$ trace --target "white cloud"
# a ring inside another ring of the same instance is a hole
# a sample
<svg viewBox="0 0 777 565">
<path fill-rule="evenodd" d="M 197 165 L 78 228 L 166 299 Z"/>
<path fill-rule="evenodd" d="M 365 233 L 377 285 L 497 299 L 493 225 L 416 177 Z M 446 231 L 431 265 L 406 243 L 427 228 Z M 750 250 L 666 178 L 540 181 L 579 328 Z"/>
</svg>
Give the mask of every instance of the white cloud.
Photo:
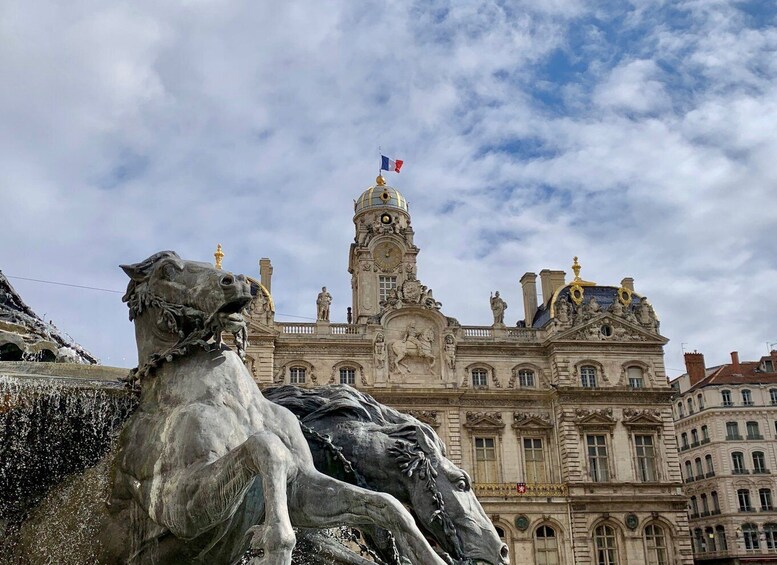
<svg viewBox="0 0 777 565">
<path fill-rule="evenodd" d="M 0 261 L 4 273 L 120 289 L 127 283 L 117 264 L 139 260 L 162 248 L 174 248 L 186 257 L 209 260 L 217 242 L 225 245 L 227 268 L 256 275 L 258 258 L 269 255 L 275 266 L 273 289 L 280 314 L 313 317 L 316 291 L 325 283 L 334 294 L 333 317 L 343 320 L 350 295 L 347 254 L 352 236 L 352 200 L 375 178 L 378 149 L 407 161 L 401 175 L 390 178 L 409 198 L 419 246 L 419 274 L 449 314 L 468 324 L 489 322 L 488 291 L 499 289 L 508 302 L 507 320 L 523 318 L 518 280 L 524 271 L 568 267 L 574 254 L 582 257 L 585 277 L 611 285 L 630 275 L 655 305 L 670 343 L 666 365 L 681 369 L 680 343 L 686 342 L 719 363 L 735 348 L 749 359 L 763 352 L 763 341 L 777 339 L 772 283 L 777 252 L 769 209 L 775 183 L 777 104 L 777 34 L 773 27 L 752 27 L 729 3 L 687 2 L 673 7 L 690 17 L 675 21 L 669 7 L 657 1 L 618 14 L 580 2 L 527 3 L 513 10 L 494 2 L 455 5 L 431 2 L 328 4 L 317 2 L 275 3 L 270 10 L 248 1 L 224 3 L 85 2 L 66 8 L 15 1 L 4 6 L 0 75 L 12 88 L 0 89 L 0 218 L 7 234 Z M 116 295 L 61 289 L 13 280 L 27 301 L 108 362 L 130 366 L 134 351 L 131 329 Z M 584 69 L 559 78 L 549 61 L 559 52 Z"/>
</svg>

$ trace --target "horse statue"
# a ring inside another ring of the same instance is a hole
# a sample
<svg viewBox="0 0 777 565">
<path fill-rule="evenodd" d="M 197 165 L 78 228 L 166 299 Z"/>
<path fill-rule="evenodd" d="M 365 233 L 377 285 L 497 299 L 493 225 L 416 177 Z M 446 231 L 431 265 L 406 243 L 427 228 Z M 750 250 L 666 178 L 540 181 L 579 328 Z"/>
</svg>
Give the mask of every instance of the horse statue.
<svg viewBox="0 0 777 565">
<path fill-rule="evenodd" d="M 423 536 L 410 513 L 394 497 L 342 481 L 318 472 L 297 418 L 287 409 L 265 399 L 238 355 L 220 342 L 222 333 L 234 334 L 239 351 L 245 349 L 246 325 L 240 313 L 252 299 L 246 278 L 213 268 L 210 264 L 182 260 L 176 253 L 165 250 L 137 264 L 121 266 L 130 279 L 125 297 L 135 327 L 139 364 L 128 380 L 138 391 L 140 403 L 121 431 L 112 458 L 89 470 L 70 484 L 87 494 L 99 467 L 111 473 L 102 497 L 96 488 L 91 496 L 82 496 L 100 516 L 89 522 L 99 526 L 93 536 L 67 508 L 51 506 L 49 514 L 39 515 L 38 532 L 44 532 L 65 521 L 81 537 L 92 535 L 83 545 L 90 553 L 89 559 L 68 558 L 55 554 L 49 562 L 74 563 L 175 565 L 185 563 L 273 565 L 290 565 L 296 540 L 294 528 L 379 527 L 390 531 L 407 560 L 416 565 L 446 565 Z"/>
<path fill-rule="evenodd" d="M 447 458 L 444 444 L 429 426 L 412 417 L 380 404 L 370 396 L 346 385 L 338 385 L 309 389 L 288 385 L 265 390 L 265 398 L 288 409 L 298 417 L 311 449 L 316 467 L 333 477 L 370 489 L 390 494 L 410 509 L 422 531 L 443 551 L 443 558 L 449 563 L 462 564 L 487 563 L 491 565 L 507 565 L 509 561 L 508 547 L 502 542 L 473 492 L 470 476 Z M 365 526 L 361 530 L 370 545 L 384 562 L 392 563 L 393 546 L 383 531 Z"/>
<path fill-rule="evenodd" d="M 390 369 L 395 372 L 401 368 L 404 373 L 410 373 L 410 367 L 402 361 L 407 357 L 412 356 L 419 357 L 427 361 L 428 366 L 428 370 L 433 369 L 436 361 L 432 349 L 432 345 L 434 338 L 434 334 L 433 330 L 428 328 L 420 332 L 416 330 L 414 324 L 411 323 L 407 328 L 403 339 L 391 342 L 389 345 L 389 349 L 392 354 L 390 357 Z"/>
</svg>

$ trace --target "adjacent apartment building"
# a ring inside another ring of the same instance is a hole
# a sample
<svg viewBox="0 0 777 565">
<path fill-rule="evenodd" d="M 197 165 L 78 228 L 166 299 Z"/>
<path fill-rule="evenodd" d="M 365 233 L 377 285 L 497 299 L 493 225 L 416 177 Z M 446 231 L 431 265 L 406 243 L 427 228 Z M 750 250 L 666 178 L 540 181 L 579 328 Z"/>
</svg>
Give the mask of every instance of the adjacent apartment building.
<svg viewBox="0 0 777 565">
<path fill-rule="evenodd" d="M 354 201 L 353 240 L 342 251 L 348 255 L 352 292 L 350 314 L 343 324 L 329 320 L 330 295 L 326 289 L 311 299 L 311 311 L 317 301 L 318 321 L 312 324 L 275 321 L 270 260 L 260 260 L 260 276 L 252 281 L 256 297 L 251 307 L 247 364 L 261 387 L 285 383 L 311 387 L 346 382 L 432 426 L 447 444 L 449 457 L 473 476 L 478 497 L 510 549 L 514 563 L 546 565 L 690 565 L 693 561 L 672 410 L 672 391 L 665 373 L 663 348 L 667 340 L 659 334 L 659 322 L 648 299 L 637 293 L 630 277 L 615 285 L 601 285 L 582 279 L 576 259 L 570 280 L 563 271 L 546 269 L 538 273 L 515 274 L 516 288 L 501 289 L 511 302 L 523 302 L 523 319 L 512 318 L 502 295 L 482 296 L 484 307 L 492 309 L 493 324 L 475 327 L 453 317 L 422 282 L 416 260 L 419 251 L 406 198 L 380 177 Z M 451 271 L 466 293 L 467 277 Z"/>
<path fill-rule="evenodd" d="M 703 355 L 697 352 L 684 354 L 687 372 L 671 383 L 675 390 L 674 415 L 685 492 L 689 501 L 688 510 L 695 562 L 706 564 L 777 563 L 777 511 L 775 504 L 777 456 L 777 350 L 757 361 L 740 361 L 737 351 L 731 353 L 731 363 L 706 369 Z"/>
</svg>

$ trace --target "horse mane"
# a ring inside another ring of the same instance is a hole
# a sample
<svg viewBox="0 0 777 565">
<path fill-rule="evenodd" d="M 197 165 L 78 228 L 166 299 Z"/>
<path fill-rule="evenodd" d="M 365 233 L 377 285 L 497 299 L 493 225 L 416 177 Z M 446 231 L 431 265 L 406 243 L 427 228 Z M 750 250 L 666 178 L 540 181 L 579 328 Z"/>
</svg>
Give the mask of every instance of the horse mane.
<svg viewBox="0 0 777 565">
<path fill-rule="evenodd" d="M 330 424 L 334 421 L 344 421 L 375 425 L 382 432 L 395 439 L 411 440 L 409 430 L 420 428 L 423 432 L 440 451 L 444 453 L 445 449 L 441 441 L 430 427 L 411 416 L 379 403 L 372 397 L 346 385 L 331 385 L 314 388 L 303 388 L 292 385 L 285 385 L 266 389 L 262 392 L 268 399 L 292 411 L 302 423 L 312 427 L 317 423 L 324 421 Z"/>
</svg>

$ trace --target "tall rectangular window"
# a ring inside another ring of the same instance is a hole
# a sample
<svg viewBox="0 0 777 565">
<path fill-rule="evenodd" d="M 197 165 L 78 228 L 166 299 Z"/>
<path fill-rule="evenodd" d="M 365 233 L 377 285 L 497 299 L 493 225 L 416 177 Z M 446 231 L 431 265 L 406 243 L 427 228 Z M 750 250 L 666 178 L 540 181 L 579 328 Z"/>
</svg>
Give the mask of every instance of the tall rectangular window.
<svg viewBox="0 0 777 565">
<path fill-rule="evenodd" d="M 656 462 L 654 440 L 653 436 L 649 435 L 636 435 L 634 439 L 635 441 L 637 471 L 638 479 L 643 482 L 650 482 L 655 481 L 657 477 L 656 468 Z"/>
<path fill-rule="evenodd" d="M 524 438 L 523 440 L 526 471 L 526 482 L 531 483 L 544 483 L 547 481 L 546 468 L 543 445 L 543 440 L 540 438 Z"/>
<path fill-rule="evenodd" d="M 752 398 L 751 391 L 749 390 L 742 390 L 741 394 L 742 396 L 742 401 L 744 406 L 750 406 L 754 405 Z"/>
<path fill-rule="evenodd" d="M 767 488 L 759 489 L 759 497 L 762 511 L 770 511 L 774 510 L 772 498 L 772 494 L 771 489 Z"/>
<path fill-rule="evenodd" d="M 722 392 L 721 390 L 722 405 L 725 406 L 733 406 L 732 398 L 731 395 L 731 391 L 727 390 L 723 390 Z"/>
<path fill-rule="evenodd" d="M 747 489 L 739 489 L 737 492 L 738 501 L 739 505 L 739 511 L 743 512 L 752 510 L 750 498 L 750 491 Z"/>
<path fill-rule="evenodd" d="M 519 385 L 522 388 L 533 388 L 535 385 L 534 372 L 530 370 L 526 369 L 522 369 L 518 371 Z"/>
<path fill-rule="evenodd" d="M 746 421 L 746 427 L 747 435 L 748 439 L 762 439 L 760 432 L 759 426 L 758 422 L 754 421 Z"/>
<path fill-rule="evenodd" d="M 489 438 L 475 437 L 475 445 L 476 481 L 482 483 L 491 483 L 498 482 L 497 477 L 497 462 L 495 444 L 495 438 Z"/>
<path fill-rule="evenodd" d="M 732 464 L 732 470 L 733 474 L 746 474 L 746 471 L 744 463 L 744 455 L 740 452 L 734 452 L 731 454 Z"/>
<path fill-rule="evenodd" d="M 388 296 L 389 290 L 396 289 L 397 287 L 397 276 L 388 276 L 380 275 L 379 278 L 379 297 L 380 301 L 385 301 Z"/>
<path fill-rule="evenodd" d="M 771 389 L 769 390 L 770 398 L 770 403 L 773 405 L 777 405 L 777 389 Z"/>
<path fill-rule="evenodd" d="M 758 451 L 752 452 L 753 469 L 753 473 L 759 474 L 763 474 L 767 472 L 765 461 L 765 457 L 764 452 Z"/>
<path fill-rule="evenodd" d="M 609 481 L 608 457 L 607 452 L 606 439 L 604 435 L 586 435 L 589 472 L 592 481 L 597 482 L 605 482 Z"/>
</svg>

